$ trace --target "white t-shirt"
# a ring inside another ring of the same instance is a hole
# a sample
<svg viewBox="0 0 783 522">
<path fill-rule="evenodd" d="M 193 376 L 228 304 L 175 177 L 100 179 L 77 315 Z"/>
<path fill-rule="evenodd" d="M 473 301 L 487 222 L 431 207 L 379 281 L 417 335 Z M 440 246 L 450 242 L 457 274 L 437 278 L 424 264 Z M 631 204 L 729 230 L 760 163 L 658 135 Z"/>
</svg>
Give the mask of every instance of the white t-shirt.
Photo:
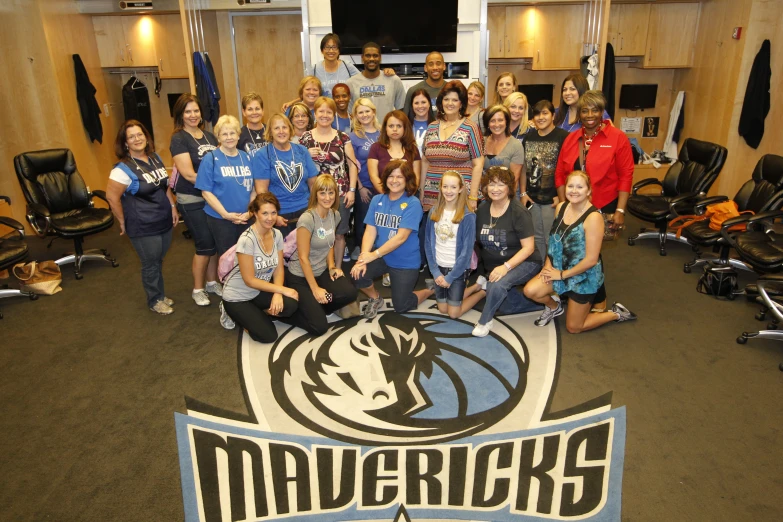
<svg viewBox="0 0 783 522">
<path fill-rule="evenodd" d="M 119 183 L 123 185 L 127 186 L 131 185 L 132 181 L 129 175 L 119 167 L 116 167 L 111 170 L 109 178 L 110 179 Z"/>
<path fill-rule="evenodd" d="M 441 216 L 440 221 L 436 223 L 434 228 L 436 244 L 436 261 L 439 267 L 450 268 L 454 266 L 456 259 L 457 235 L 459 224 L 451 222 L 456 212 L 444 210 Z"/>
</svg>

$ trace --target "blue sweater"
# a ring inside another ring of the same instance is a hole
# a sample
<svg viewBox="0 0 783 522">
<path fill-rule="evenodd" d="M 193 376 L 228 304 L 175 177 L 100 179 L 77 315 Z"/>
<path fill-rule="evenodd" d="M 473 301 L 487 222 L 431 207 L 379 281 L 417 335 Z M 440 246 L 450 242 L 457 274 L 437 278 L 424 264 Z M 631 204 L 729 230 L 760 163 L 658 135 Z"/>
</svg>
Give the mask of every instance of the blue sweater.
<svg viewBox="0 0 783 522">
<path fill-rule="evenodd" d="M 463 219 L 459 224 L 456 247 L 457 251 L 454 268 L 445 277 L 446 282 L 450 284 L 457 278 L 462 276 L 467 269 L 469 268 L 476 237 L 475 233 L 476 221 L 476 215 L 466 209 Z M 430 214 L 436 209 L 432 208 L 428 214 L 425 229 L 425 248 L 428 265 L 434 280 L 443 275 L 439 269 L 436 260 L 435 222 L 430 219 Z"/>
</svg>

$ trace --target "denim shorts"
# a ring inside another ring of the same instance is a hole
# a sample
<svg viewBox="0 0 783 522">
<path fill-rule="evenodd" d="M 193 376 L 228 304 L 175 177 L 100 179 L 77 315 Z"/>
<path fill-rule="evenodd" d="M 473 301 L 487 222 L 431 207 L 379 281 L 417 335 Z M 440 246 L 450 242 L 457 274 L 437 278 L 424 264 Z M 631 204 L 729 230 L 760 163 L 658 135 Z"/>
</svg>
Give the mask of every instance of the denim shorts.
<svg viewBox="0 0 783 522">
<path fill-rule="evenodd" d="M 178 203 L 178 209 L 184 221 L 194 240 L 196 251 L 196 255 L 207 256 L 215 255 L 217 251 L 215 243 L 207 221 L 207 215 L 204 210 L 205 201 L 193 203 Z"/>
<path fill-rule="evenodd" d="M 451 306 L 460 306 L 463 300 L 463 297 L 469 275 L 471 271 L 468 268 L 462 276 L 454 279 L 449 288 L 445 288 L 435 285 L 435 298 L 438 303 L 445 303 Z M 453 269 L 439 266 L 437 267 L 445 278 Z"/>
</svg>

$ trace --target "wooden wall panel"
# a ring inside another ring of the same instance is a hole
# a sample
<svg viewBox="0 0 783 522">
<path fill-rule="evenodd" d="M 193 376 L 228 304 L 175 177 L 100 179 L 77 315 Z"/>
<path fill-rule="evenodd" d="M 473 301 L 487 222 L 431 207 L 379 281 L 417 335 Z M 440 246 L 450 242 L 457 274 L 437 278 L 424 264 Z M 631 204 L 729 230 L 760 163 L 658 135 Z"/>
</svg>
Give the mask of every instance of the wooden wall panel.
<svg viewBox="0 0 783 522">
<path fill-rule="evenodd" d="M 783 156 L 783 128 L 780 124 L 783 119 L 783 93 L 780 88 L 783 83 L 783 41 L 780 36 L 783 31 L 783 0 L 755 0 L 752 5 L 746 32 L 742 32 L 746 41 L 737 81 L 728 133 L 728 145 L 729 153 L 726 165 L 717 182 L 716 193 L 733 195 L 749 177 L 753 168 L 762 155 L 770 153 Z M 764 39 L 769 39 L 771 43 L 771 87 L 770 91 L 771 105 L 770 111 L 765 121 L 765 132 L 758 149 L 752 149 L 738 133 L 738 126 L 748 80 L 753 63 Z"/>
<path fill-rule="evenodd" d="M 222 11 L 216 13 L 217 30 L 221 65 L 222 77 L 224 88 L 222 95 L 221 107 L 225 107 L 225 112 L 240 117 L 238 113 L 238 105 L 235 75 L 234 72 L 234 62 L 232 44 L 232 32 L 228 12 Z"/>
<path fill-rule="evenodd" d="M 226 105 L 226 86 L 223 76 L 223 57 L 221 51 L 221 44 L 219 31 L 215 12 L 204 11 L 202 14 L 202 21 L 206 48 L 215 73 L 216 80 L 221 94 L 220 109 L 220 114 L 234 114 L 233 106 Z"/>
</svg>

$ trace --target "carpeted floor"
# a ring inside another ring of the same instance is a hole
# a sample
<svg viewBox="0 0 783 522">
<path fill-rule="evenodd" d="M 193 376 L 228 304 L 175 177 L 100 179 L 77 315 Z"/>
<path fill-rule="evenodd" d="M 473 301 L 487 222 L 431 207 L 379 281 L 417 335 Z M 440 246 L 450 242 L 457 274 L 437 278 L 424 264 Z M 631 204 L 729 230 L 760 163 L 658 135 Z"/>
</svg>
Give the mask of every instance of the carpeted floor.
<svg viewBox="0 0 783 522">
<path fill-rule="evenodd" d="M 146 310 L 134 251 L 115 231 L 88 238 L 87 247 L 107 247 L 120 263 L 119 269 L 95 263 L 85 266 L 83 281 L 75 281 L 66 266 L 62 293 L 33 302 L 20 298 L 0 300 L 5 318 L 0 321 L 0 379 L 2 470 L 0 477 L 1 520 L 106 521 L 177 521 L 184 517 L 173 412 L 185 412 L 185 396 L 229 412 L 246 413 L 237 360 L 237 332 L 220 328 L 216 305 L 198 309 L 190 299 L 192 245 L 177 232 L 164 268 L 168 295 L 176 301 L 176 314 L 164 318 Z M 783 415 L 779 406 L 783 344 L 760 340 L 739 347 L 734 340 L 742 332 L 764 326 L 752 318 L 759 307 L 744 300 L 720 301 L 695 293 L 698 274 L 683 274 L 681 265 L 692 257 L 686 245 L 671 244 L 668 257 L 659 257 L 654 242 L 644 241 L 631 248 L 621 241 L 604 248 L 609 299 L 620 301 L 641 317 L 636 323 L 611 324 L 594 332 L 573 336 L 560 327 L 562 351 L 552 411 L 564 410 L 610 392 L 612 407 L 625 406 L 627 427 L 621 519 L 631 521 L 769 521 L 781 518 L 778 495 L 783 488 L 783 474 L 779 462 L 783 446 Z M 50 251 L 40 239 L 28 239 L 36 259 L 54 259 L 71 246 L 58 240 Z"/>
</svg>

